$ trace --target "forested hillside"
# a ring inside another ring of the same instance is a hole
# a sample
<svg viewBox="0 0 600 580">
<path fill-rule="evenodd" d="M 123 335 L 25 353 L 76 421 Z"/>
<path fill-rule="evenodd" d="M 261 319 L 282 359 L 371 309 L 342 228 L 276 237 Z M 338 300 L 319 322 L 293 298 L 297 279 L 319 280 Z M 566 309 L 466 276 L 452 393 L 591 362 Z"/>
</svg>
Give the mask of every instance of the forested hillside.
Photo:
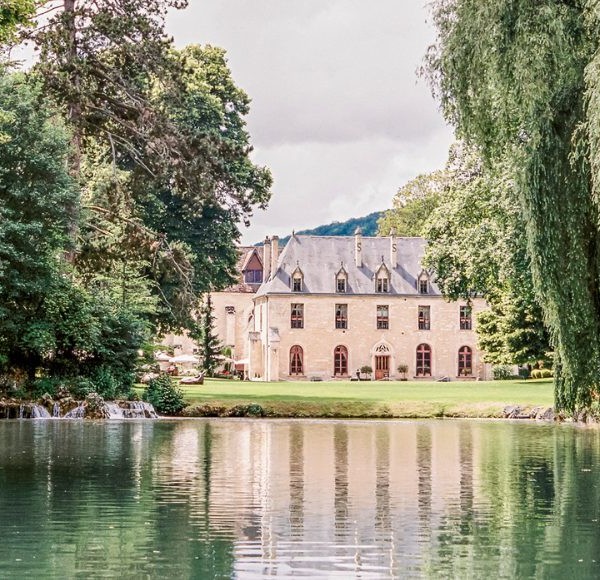
<svg viewBox="0 0 600 580">
<path fill-rule="evenodd" d="M 383 215 L 384 211 L 378 211 L 359 218 L 354 218 L 341 222 L 336 221 L 329 224 L 319 226 L 313 229 L 302 230 L 295 233 L 301 235 L 335 236 L 349 236 L 353 235 L 359 226 L 362 230 L 363 235 L 368 236 L 373 236 L 377 235 L 378 221 Z M 285 245 L 289 240 L 289 235 L 280 240 L 280 245 Z"/>
</svg>

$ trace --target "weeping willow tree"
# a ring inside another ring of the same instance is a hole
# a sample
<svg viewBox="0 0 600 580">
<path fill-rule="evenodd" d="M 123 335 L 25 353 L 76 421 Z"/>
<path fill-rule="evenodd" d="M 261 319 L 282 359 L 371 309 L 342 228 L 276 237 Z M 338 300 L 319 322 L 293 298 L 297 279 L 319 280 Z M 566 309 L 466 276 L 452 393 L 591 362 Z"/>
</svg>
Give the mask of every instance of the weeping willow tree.
<svg viewBox="0 0 600 580">
<path fill-rule="evenodd" d="M 535 290 L 551 333 L 556 353 L 555 396 L 557 408 L 572 412 L 597 404 L 600 379 L 600 211 L 600 1 L 593 0 L 434 0 L 432 7 L 438 38 L 426 56 L 425 71 L 446 117 L 456 128 L 459 137 L 478 145 L 490 166 L 500 162 L 509 163 L 526 225 L 527 249 L 530 257 Z"/>
</svg>

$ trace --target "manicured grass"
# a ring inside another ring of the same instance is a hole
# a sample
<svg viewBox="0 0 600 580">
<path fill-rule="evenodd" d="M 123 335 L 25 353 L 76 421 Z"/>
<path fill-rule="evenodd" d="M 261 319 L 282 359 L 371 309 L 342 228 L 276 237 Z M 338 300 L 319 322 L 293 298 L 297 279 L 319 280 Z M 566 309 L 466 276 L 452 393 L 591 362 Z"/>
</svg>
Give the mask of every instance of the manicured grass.
<svg viewBox="0 0 600 580">
<path fill-rule="evenodd" d="M 270 416 L 351 417 L 493 417 L 502 415 L 502 409 L 507 405 L 519 405 L 523 407 L 553 406 L 553 389 L 551 380 L 464 382 L 437 383 L 433 382 L 286 382 L 270 383 L 207 379 L 204 385 L 185 385 L 181 388 L 190 407 L 188 414 L 211 414 L 211 409 L 219 409 L 218 414 L 227 414 L 226 410 L 238 405 L 259 404 Z"/>
</svg>

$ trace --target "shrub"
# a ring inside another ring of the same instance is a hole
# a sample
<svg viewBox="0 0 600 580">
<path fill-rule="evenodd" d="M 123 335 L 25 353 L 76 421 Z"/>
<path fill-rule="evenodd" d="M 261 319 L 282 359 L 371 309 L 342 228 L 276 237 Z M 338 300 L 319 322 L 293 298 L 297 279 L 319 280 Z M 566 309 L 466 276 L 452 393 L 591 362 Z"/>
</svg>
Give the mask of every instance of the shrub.
<svg viewBox="0 0 600 580">
<path fill-rule="evenodd" d="M 510 379 L 512 375 L 511 368 L 506 365 L 497 365 L 492 368 L 492 375 L 494 380 L 506 380 Z"/>
<path fill-rule="evenodd" d="M 52 398 L 56 396 L 59 386 L 65 381 L 58 378 L 48 377 L 43 377 L 41 378 L 37 378 L 31 385 L 30 389 L 32 398 L 36 399 L 41 397 L 45 394 L 49 394 Z"/>
<path fill-rule="evenodd" d="M 540 369 L 541 378 L 549 378 L 553 377 L 553 372 L 551 369 L 545 368 L 541 368 L 543 369 Z"/>
<path fill-rule="evenodd" d="M 178 414 L 186 405 L 184 400 L 182 391 L 175 386 L 170 376 L 166 375 L 162 375 L 150 381 L 147 389 L 144 395 L 144 400 L 153 405 L 156 411 L 163 414 L 172 415 Z"/>
<path fill-rule="evenodd" d="M 76 399 L 82 400 L 86 398 L 89 393 L 95 392 L 95 388 L 93 382 L 89 378 L 85 377 L 74 377 L 68 384 L 68 389 L 72 396 Z"/>
<path fill-rule="evenodd" d="M 372 374 L 373 370 L 371 366 L 367 365 L 365 365 L 360 368 L 360 372 L 364 374 Z"/>
<path fill-rule="evenodd" d="M 518 372 L 519 378 L 523 379 L 527 379 L 530 378 L 531 373 L 529 369 L 526 367 L 521 367 L 523 368 L 519 368 Z"/>
<path fill-rule="evenodd" d="M 531 372 L 531 378 L 534 379 L 538 379 L 542 378 L 542 369 L 533 369 Z"/>
</svg>

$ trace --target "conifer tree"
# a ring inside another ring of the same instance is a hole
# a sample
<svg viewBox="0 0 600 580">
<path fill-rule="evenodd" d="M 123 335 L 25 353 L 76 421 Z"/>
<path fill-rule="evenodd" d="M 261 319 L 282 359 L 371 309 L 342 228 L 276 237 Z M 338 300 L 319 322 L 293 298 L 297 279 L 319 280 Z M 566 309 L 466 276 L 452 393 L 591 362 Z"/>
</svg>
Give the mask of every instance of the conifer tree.
<svg viewBox="0 0 600 580">
<path fill-rule="evenodd" d="M 215 327 L 215 319 L 212 300 L 209 292 L 201 309 L 199 320 L 190 334 L 193 339 L 197 341 L 199 347 L 202 360 L 202 368 L 207 376 L 212 376 L 219 362 L 217 358 L 220 354 L 222 346 L 220 343 Z"/>
</svg>

